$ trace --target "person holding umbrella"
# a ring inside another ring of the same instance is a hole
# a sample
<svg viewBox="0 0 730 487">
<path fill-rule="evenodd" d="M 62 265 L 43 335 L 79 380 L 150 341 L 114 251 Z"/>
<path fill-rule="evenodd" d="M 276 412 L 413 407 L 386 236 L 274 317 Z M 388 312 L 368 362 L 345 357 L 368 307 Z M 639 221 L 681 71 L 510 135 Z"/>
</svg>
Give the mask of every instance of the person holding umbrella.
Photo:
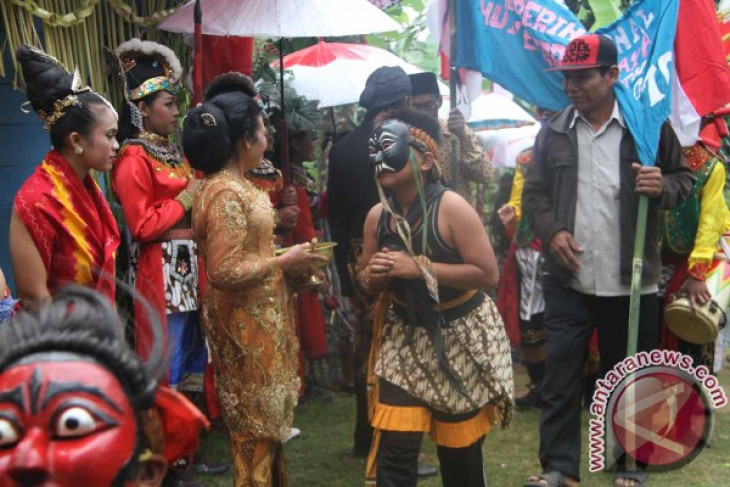
<svg viewBox="0 0 730 487">
<path fill-rule="evenodd" d="M 457 107 L 450 111 L 447 121 L 439 120 L 440 128 L 443 142 L 438 156 L 444 182 L 468 201 L 472 202 L 472 190 L 471 183 L 488 184 L 492 178 L 493 168 L 489 157 L 482 148 L 475 134 L 466 125 L 464 117 Z M 439 89 L 438 82 L 435 74 L 430 72 L 409 74 L 412 90 L 410 105 L 413 110 L 425 113 L 438 120 L 438 111 L 443 102 Z M 452 136 L 457 140 L 457 146 L 456 175 L 452 175 L 450 143 Z"/>
</svg>

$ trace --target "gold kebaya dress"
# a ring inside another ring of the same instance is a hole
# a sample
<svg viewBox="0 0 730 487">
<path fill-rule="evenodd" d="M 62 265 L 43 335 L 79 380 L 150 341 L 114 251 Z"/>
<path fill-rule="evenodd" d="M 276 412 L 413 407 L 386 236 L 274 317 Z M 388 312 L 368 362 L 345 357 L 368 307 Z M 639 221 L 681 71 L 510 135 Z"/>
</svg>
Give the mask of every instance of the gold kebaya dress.
<svg viewBox="0 0 730 487">
<path fill-rule="evenodd" d="M 274 211 L 267 194 L 244 179 L 224 170 L 205 179 L 192 211 L 193 232 L 200 252 L 206 264 L 208 280 L 204 295 L 204 322 L 216 376 L 216 383 L 226 422 L 230 432 L 236 487 L 282 486 L 286 483 L 280 442 L 289 435 L 298 394 L 297 359 L 298 346 L 293 317 L 293 303 L 281 270 L 274 262 Z"/>
</svg>

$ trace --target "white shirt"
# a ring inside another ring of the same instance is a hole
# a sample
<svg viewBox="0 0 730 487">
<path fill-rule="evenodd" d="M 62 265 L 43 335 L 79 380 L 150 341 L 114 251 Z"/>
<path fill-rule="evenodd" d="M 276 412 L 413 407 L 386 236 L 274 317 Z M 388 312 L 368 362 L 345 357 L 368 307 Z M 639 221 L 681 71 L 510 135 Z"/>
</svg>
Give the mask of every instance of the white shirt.
<svg viewBox="0 0 730 487">
<path fill-rule="evenodd" d="M 576 130 L 578 146 L 578 181 L 574 238 L 584 252 L 576 254 L 581 266 L 570 284 L 578 292 L 599 296 L 624 296 L 630 294 L 630 286 L 622 284 L 620 276 L 621 252 L 620 205 L 620 143 L 626 128 L 618 103 L 614 101 L 614 108 L 608 121 L 596 131 L 582 115 L 575 111 L 570 127 Z M 642 294 L 657 292 L 657 284 L 642 286 Z"/>
</svg>

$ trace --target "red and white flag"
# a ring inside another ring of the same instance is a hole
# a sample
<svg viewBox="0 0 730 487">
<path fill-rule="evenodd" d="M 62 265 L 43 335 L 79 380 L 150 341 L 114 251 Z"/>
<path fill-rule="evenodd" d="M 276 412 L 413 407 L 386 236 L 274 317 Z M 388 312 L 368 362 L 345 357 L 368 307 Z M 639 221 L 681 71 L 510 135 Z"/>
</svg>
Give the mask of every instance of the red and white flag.
<svg viewBox="0 0 730 487">
<path fill-rule="evenodd" d="M 721 30 L 712 0 L 681 0 L 680 4 L 674 48 L 676 73 L 672 96 L 672 124 L 683 146 L 692 146 L 700 137 L 700 124 L 702 116 L 709 114 L 730 103 L 730 71 L 727 64 L 726 53 L 723 47 Z"/>
<path fill-rule="evenodd" d="M 427 7 L 427 24 L 432 37 L 438 45 L 438 52 L 441 62 L 441 70 L 440 77 L 444 80 L 450 80 L 450 33 L 449 0 L 429 0 Z M 457 85 L 457 106 L 467 120 L 471 114 L 471 103 L 482 94 L 482 85 L 483 77 L 481 73 L 459 67 L 459 79 Z"/>
</svg>

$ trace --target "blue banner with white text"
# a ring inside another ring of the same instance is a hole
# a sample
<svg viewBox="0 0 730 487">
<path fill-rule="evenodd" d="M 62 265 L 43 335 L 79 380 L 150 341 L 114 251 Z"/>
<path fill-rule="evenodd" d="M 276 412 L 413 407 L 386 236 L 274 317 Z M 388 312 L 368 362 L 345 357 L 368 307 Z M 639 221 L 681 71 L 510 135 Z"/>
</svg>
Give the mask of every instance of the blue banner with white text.
<svg viewBox="0 0 730 487">
<path fill-rule="evenodd" d="M 679 0 L 643 0 L 632 5 L 621 18 L 606 28 L 598 29 L 596 33 L 604 34 L 612 38 L 618 49 L 619 65 L 619 81 L 616 86 L 615 92 L 626 123 L 634 138 L 641 164 L 654 166 L 659 142 L 661 126 L 671 113 L 671 90 L 674 73 L 674 42 L 676 30 Z"/>
<path fill-rule="evenodd" d="M 570 40 L 586 32 L 579 20 L 563 5 L 553 0 L 460 0 L 456 2 L 456 54 L 453 65 L 481 72 L 484 76 L 498 83 L 517 96 L 535 105 L 553 110 L 562 109 L 570 104 L 562 88 L 563 77 L 560 72 L 545 70 L 560 63 L 566 45 Z M 596 32 L 605 34 L 613 39 L 618 48 L 620 73 L 616 91 L 618 100 L 628 127 L 634 137 L 642 164 L 654 165 L 661 124 L 670 114 L 673 53 L 673 48 L 679 0 L 640 0 L 632 5 L 618 21 Z"/>
</svg>

